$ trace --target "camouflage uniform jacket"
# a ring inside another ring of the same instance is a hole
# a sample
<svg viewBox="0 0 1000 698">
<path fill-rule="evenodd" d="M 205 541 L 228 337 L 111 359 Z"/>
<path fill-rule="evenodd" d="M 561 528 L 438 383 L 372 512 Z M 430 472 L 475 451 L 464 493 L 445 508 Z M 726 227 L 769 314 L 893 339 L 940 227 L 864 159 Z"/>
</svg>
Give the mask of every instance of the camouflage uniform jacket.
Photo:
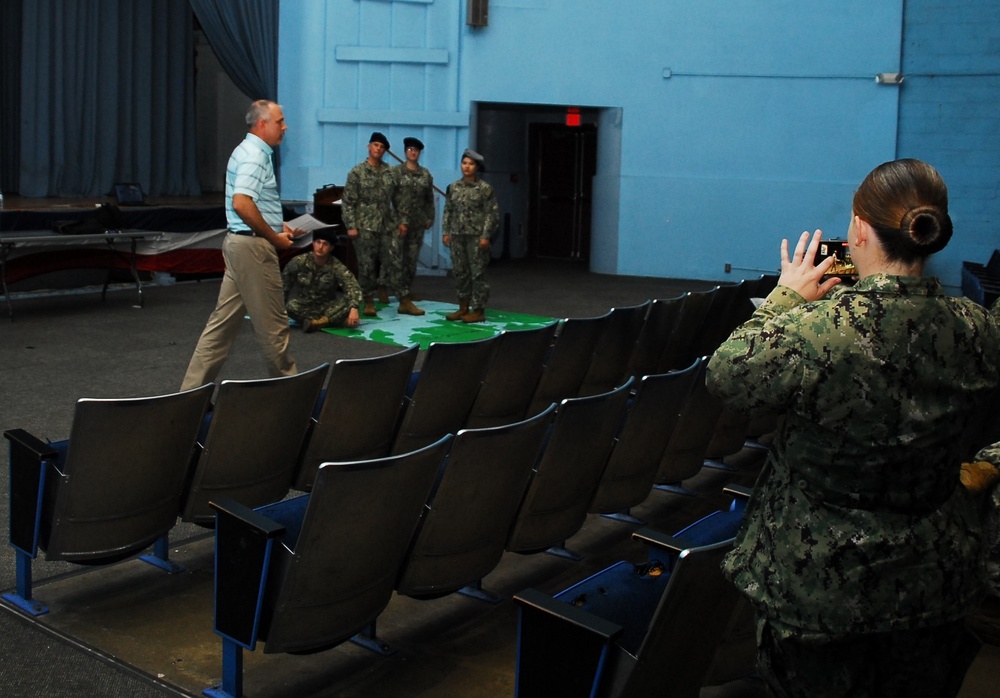
<svg viewBox="0 0 1000 698">
<path fill-rule="evenodd" d="M 366 159 L 351 169 L 347 177 L 342 196 L 342 219 L 346 228 L 379 232 L 388 232 L 398 227 L 392 203 L 395 187 L 395 180 L 392 167 L 385 164 L 378 168 L 373 167 Z"/>
<path fill-rule="evenodd" d="M 409 226 L 417 226 L 421 232 L 433 223 L 435 216 L 435 208 L 433 190 L 433 178 L 431 174 L 426 168 L 419 166 L 415 170 L 411 170 L 403 163 L 394 168 L 396 183 L 394 198 L 394 205 L 400 222 Z"/>
<path fill-rule="evenodd" d="M 991 596 L 1000 597 L 1000 484 L 996 484 L 992 488 L 984 505 L 983 520 L 984 537 L 987 545 L 987 569 Z M 1000 469 L 1000 441 L 982 448 L 972 460 L 989 462 Z M 1000 321 L 1000 298 L 993 303 L 990 311 L 992 316 Z"/>
<path fill-rule="evenodd" d="M 286 300 L 292 292 L 296 293 L 296 301 L 301 308 L 321 311 L 334 303 L 342 295 L 346 295 L 352 308 L 360 308 L 363 301 L 360 285 L 348 268 L 338 259 L 331 254 L 325 265 L 317 266 L 312 252 L 306 252 L 295 257 L 288 262 L 282 271 L 282 276 Z"/>
<path fill-rule="evenodd" d="M 499 207 L 492 187 L 478 177 L 474 182 L 467 182 L 461 179 L 448 186 L 442 224 L 443 233 L 450 236 L 475 235 L 482 239 L 491 239 L 499 224 Z"/>
<path fill-rule="evenodd" d="M 759 309 L 718 348 L 709 365 L 708 387 L 730 407 L 742 411 L 783 410 L 786 416 L 759 479 L 735 547 L 724 563 L 725 572 L 777 630 L 790 636 L 823 637 L 930 626 L 960 618 L 983 592 L 982 539 L 975 506 L 960 480 L 959 435 L 978 403 L 1000 380 L 1000 329 L 984 310 L 969 301 L 944 295 L 936 278 L 877 275 L 862 278 L 853 288 L 839 287 L 824 300 L 808 303 L 788 287 L 778 286 Z"/>
<path fill-rule="evenodd" d="M 992 487 L 984 503 L 982 517 L 984 538 L 987 546 L 987 558 L 986 562 L 990 595 L 1000 598 L 1000 483 Z M 973 460 L 992 463 L 995 467 L 1000 467 L 1000 441 L 982 449 L 976 454 Z"/>
</svg>

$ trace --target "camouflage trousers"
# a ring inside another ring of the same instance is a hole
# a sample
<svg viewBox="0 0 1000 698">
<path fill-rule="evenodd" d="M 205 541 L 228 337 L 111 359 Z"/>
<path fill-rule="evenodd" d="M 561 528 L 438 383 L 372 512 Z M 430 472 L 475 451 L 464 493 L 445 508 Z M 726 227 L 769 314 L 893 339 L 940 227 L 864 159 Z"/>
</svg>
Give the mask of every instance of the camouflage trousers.
<svg viewBox="0 0 1000 698">
<path fill-rule="evenodd" d="M 758 617 L 758 643 L 757 670 L 768 685 L 771 695 L 781 698 L 904 698 L 944 698 L 958 695 L 966 672 L 980 649 L 980 642 L 966 629 L 963 621 L 925 628 L 812 640 L 789 637 Z"/>
<path fill-rule="evenodd" d="M 409 294 L 409 284 L 405 281 L 402 271 L 402 245 L 400 236 L 394 232 L 381 232 L 359 229 L 357 238 L 352 239 L 358 265 L 358 281 L 365 299 L 372 297 L 380 282 L 395 293 L 399 299 Z"/>
<path fill-rule="evenodd" d="M 423 244 L 425 229 L 418 226 L 409 226 L 407 234 L 401 241 L 401 277 L 400 282 L 409 290 L 414 281 L 420 251 Z"/>
<path fill-rule="evenodd" d="M 295 298 L 288 301 L 286 306 L 289 317 L 303 324 L 311 320 L 327 317 L 329 327 L 342 327 L 350 312 L 351 308 L 350 299 L 345 295 L 340 295 L 326 303 L 309 303 L 301 299 Z"/>
<path fill-rule="evenodd" d="M 479 248 L 479 237 L 475 235 L 452 235 L 450 248 L 457 293 L 459 300 L 468 300 L 470 309 L 484 309 L 488 301 L 490 288 L 486 278 L 486 270 L 491 258 L 490 248 L 483 249 Z"/>
</svg>

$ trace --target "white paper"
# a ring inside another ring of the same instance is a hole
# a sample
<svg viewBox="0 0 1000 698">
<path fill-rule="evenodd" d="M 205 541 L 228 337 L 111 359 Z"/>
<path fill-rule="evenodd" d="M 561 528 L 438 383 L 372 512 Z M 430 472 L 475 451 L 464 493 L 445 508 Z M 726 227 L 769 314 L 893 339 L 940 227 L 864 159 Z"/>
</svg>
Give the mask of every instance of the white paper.
<svg viewBox="0 0 1000 698">
<path fill-rule="evenodd" d="M 292 229 L 301 231 L 304 233 L 313 231 L 322 228 L 333 227 L 333 225 L 321 221 L 310 214 L 304 214 L 296 218 L 285 222 Z"/>
</svg>

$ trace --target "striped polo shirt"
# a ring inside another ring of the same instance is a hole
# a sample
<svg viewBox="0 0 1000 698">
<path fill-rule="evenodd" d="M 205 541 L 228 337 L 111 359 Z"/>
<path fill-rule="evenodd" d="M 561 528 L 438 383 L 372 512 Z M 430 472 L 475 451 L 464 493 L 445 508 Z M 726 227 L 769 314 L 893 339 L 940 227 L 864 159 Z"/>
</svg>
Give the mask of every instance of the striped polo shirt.
<svg viewBox="0 0 1000 698">
<path fill-rule="evenodd" d="M 234 211 L 232 201 L 234 194 L 242 194 L 250 197 L 255 203 L 265 221 L 275 232 L 281 232 L 283 225 L 283 216 L 272 159 L 273 149 L 258 136 L 248 132 L 244 141 L 235 148 L 228 162 L 226 177 L 226 216 L 229 229 L 235 231 L 250 231 L 249 227 Z"/>
</svg>

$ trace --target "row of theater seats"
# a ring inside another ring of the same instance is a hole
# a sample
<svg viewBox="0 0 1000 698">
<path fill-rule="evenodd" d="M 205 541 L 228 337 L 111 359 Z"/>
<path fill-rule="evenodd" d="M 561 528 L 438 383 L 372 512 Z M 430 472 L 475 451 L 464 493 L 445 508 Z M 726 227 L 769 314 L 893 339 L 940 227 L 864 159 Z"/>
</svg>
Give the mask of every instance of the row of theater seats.
<svg viewBox="0 0 1000 698">
<path fill-rule="evenodd" d="M 300 449 L 308 432 L 314 407 L 330 368 L 325 365 L 288 378 L 254 381 L 226 381 L 220 386 L 213 410 L 210 406 L 214 384 L 175 394 L 127 399 L 81 399 L 76 404 L 69 440 L 46 444 L 21 428 L 4 432 L 10 446 L 10 541 L 15 550 L 17 590 L 2 597 L 35 616 L 47 612 L 43 604 L 32 598 L 31 563 L 42 549 L 48 559 L 88 565 L 114 563 L 153 546 L 153 553 L 142 558 L 169 571 L 177 571 L 168 556 L 168 533 L 179 520 L 211 525 L 215 518 L 208 501 L 223 494 L 257 505 L 279 500 L 288 493 Z"/>
<path fill-rule="evenodd" d="M 11 445 L 11 540 L 17 554 L 18 588 L 3 598 L 34 614 L 46 612 L 31 592 L 31 562 L 41 548 L 49 558 L 89 564 L 111 562 L 153 548 L 148 560 L 171 570 L 166 537 L 178 518 L 217 527 L 216 623 L 224 642 L 224 664 L 266 637 L 266 652 L 313 650 L 341 642 L 363 629 L 375 648 L 374 621 L 393 592 L 428 598 L 462 589 L 475 592 L 505 550 L 524 554 L 559 547 L 582 526 L 587 514 L 621 512 L 644 501 L 655 483 L 676 484 L 698 472 L 723 430 L 723 410 L 704 389 L 705 353 L 747 314 L 760 285 L 741 284 L 611 311 L 601 318 L 568 319 L 557 325 L 459 345 L 432 344 L 414 381 L 415 347 L 373 359 L 343 360 L 289 378 L 222 382 L 213 407 L 208 409 L 213 386 L 152 398 L 78 401 L 69 443 L 45 444 L 20 429 L 4 433 Z M 748 425 L 737 420 L 738 440 L 742 448 Z M 284 500 L 291 488 L 312 493 Z M 218 695 L 240 695 L 229 686 Z"/>
<path fill-rule="evenodd" d="M 385 358 L 337 361 L 326 392 L 339 398 L 322 402 L 293 486 L 308 492 L 313 474 L 321 462 L 355 460 L 411 451 L 464 428 L 479 428 L 509 424 L 531 416 L 565 398 L 600 394 L 621 385 L 628 379 L 689 368 L 699 356 L 707 355 L 753 310 L 749 298 L 766 295 L 776 282 L 775 276 L 763 276 L 758 279 L 620 308 L 594 318 L 570 318 L 536 330 L 509 332 L 484 340 L 455 344 L 433 344 L 427 351 L 420 373 L 411 375 L 417 352 L 415 346 Z M 723 456 L 733 445 L 717 442 L 710 450 L 711 457 Z"/>
<path fill-rule="evenodd" d="M 263 643 L 264 653 L 319 651 L 349 640 L 385 655 L 392 651 L 375 633 L 376 621 L 395 593 L 418 599 L 431 599 L 455 592 L 494 602 L 501 600 L 482 587 L 482 579 L 496 567 L 505 551 L 527 554 L 545 551 L 576 557 L 564 548 L 565 540 L 582 529 L 588 513 L 601 512 L 600 497 L 621 495 L 627 484 L 635 494 L 624 501 L 641 502 L 649 495 L 662 458 L 654 445 L 647 443 L 649 453 L 631 463 L 631 478 L 623 478 L 613 454 L 642 446 L 622 437 L 661 427 L 669 432 L 669 424 L 656 419 L 648 423 L 636 411 L 644 386 L 671 374 L 646 376 L 628 408 L 632 380 L 605 394 L 567 399 L 526 420 L 509 425 L 462 430 L 412 452 L 364 461 L 322 464 L 317 470 L 311 493 L 253 509 L 228 499 L 217 500 L 215 630 L 223 639 L 223 683 L 211 689 L 211 696 L 242 695 L 241 653 Z M 690 545 L 702 545 L 708 535 L 730 542 L 743 507 L 732 509 L 735 513 L 703 535 L 681 536 Z M 725 629 L 735 605 L 735 593 L 715 599 L 720 634 Z M 688 398 L 679 394 L 659 415 L 683 409 Z M 715 583 L 705 587 L 697 605 L 711 604 Z M 706 563 L 688 565 L 690 578 L 700 579 Z M 678 375 L 699 375 L 705 358 Z M 707 634 L 706 644 L 719 638 Z"/>
</svg>

